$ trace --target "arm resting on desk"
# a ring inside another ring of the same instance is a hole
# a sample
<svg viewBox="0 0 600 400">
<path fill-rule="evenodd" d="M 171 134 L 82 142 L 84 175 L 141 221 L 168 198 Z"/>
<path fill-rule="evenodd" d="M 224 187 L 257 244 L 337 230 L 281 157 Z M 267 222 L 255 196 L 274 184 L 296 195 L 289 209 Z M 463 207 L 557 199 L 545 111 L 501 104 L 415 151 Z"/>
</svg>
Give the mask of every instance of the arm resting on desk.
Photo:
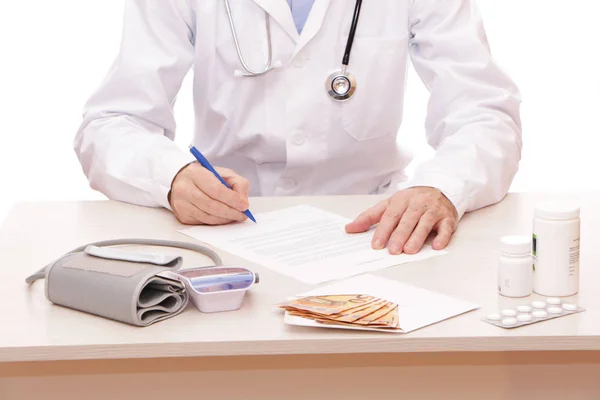
<svg viewBox="0 0 600 400">
<path fill-rule="evenodd" d="M 423 0 L 413 0 L 411 11 L 411 56 L 415 69 L 431 93 L 426 123 L 427 141 L 436 151 L 435 156 L 418 167 L 414 178 L 407 186 L 432 186 L 441 190 L 453 203 L 457 209 L 459 218 L 467 211 L 475 210 L 502 200 L 506 194 L 518 169 L 522 148 L 521 125 L 519 112 L 520 98 L 517 88 L 495 63 L 491 56 L 481 19 L 474 5 L 468 0 L 445 1 Z"/>
<path fill-rule="evenodd" d="M 193 161 L 193 157 L 172 142 L 175 136 L 174 101 L 183 81 L 193 62 L 194 50 L 194 9 L 191 1 L 183 0 L 164 1 L 160 0 L 127 0 L 121 47 L 119 53 L 103 83 L 86 104 L 83 121 L 74 141 L 74 148 L 84 171 L 92 187 L 112 199 L 146 206 L 170 208 L 168 195 L 173 178 L 182 167 Z"/>
</svg>

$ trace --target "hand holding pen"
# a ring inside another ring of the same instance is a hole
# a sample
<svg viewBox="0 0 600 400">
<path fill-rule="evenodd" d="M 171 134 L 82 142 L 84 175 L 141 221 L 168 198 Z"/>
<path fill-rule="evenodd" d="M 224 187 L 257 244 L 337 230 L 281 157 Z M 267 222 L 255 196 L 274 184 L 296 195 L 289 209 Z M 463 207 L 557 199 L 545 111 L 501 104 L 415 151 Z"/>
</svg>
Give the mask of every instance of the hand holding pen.
<svg viewBox="0 0 600 400">
<path fill-rule="evenodd" d="M 197 224 L 218 225 L 243 221 L 248 218 L 256 222 L 249 210 L 248 194 L 250 186 L 248 180 L 227 168 L 212 167 L 206 158 L 194 147 L 190 145 L 190 150 L 198 162 L 189 164 L 180 171 L 173 181 L 169 197 L 169 201 L 175 215 L 181 223 L 193 225 Z"/>
</svg>

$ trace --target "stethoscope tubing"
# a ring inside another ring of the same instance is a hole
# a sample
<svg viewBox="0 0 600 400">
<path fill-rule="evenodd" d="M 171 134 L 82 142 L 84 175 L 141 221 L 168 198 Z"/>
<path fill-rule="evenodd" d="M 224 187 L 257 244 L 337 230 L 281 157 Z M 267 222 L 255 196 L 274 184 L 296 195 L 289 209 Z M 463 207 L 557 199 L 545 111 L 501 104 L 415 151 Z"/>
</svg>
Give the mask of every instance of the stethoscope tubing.
<svg viewBox="0 0 600 400">
<path fill-rule="evenodd" d="M 326 90 L 331 97 L 336 100 L 346 100 L 351 97 L 355 90 L 356 86 L 356 80 L 354 76 L 346 70 L 348 66 L 362 7 L 362 0 L 356 0 L 351 24 L 342 60 L 341 69 L 335 71 L 326 79 Z M 267 38 L 268 54 L 267 63 L 263 70 L 258 72 L 251 70 L 246 63 L 242 53 L 234 23 L 229 0 L 224 0 L 231 31 L 239 60 L 243 68 L 248 74 L 240 73 L 243 76 L 258 76 L 264 74 L 272 69 L 272 56 L 273 58 L 270 24 L 270 18 L 267 12 L 265 12 L 265 19 L 267 34 Z M 337 91 L 334 87 L 336 82 L 342 80 L 347 82 L 347 89 L 343 92 Z M 236 75 L 240 72 L 236 71 Z"/>
<path fill-rule="evenodd" d="M 250 76 L 254 76 L 261 75 L 267 72 L 271 69 L 272 61 L 272 43 L 271 38 L 270 19 L 269 15 L 265 12 L 265 20 L 267 36 L 267 44 L 268 54 L 267 63 L 262 71 L 253 71 L 246 63 L 242 54 L 241 49 L 238 38 L 233 19 L 230 5 L 229 0 L 224 0 L 229 22 L 230 27 L 234 41 L 239 60 L 242 65 L 244 69 Z"/>
<path fill-rule="evenodd" d="M 356 0 L 354 12 L 353 17 L 345 50 L 342 62 L 342 66 L 348 66 L 351 52 L 359 19 L 362 4 L 362 0 Z"/>
</svg>

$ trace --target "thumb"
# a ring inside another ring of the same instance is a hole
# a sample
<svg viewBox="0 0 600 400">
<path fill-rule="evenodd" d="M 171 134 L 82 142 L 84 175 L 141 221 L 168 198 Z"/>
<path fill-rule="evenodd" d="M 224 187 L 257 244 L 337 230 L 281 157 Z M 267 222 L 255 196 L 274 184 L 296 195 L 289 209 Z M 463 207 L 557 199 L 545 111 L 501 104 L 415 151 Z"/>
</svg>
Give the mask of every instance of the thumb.
<svg viewBox="0 0 600 400">
<path fill-rule="evenodd" d="M 353 221 L 346 225 L 346 233 L 358 233 L 367 231 L 370 227 L 378 223 L 381 219 L 384 213 L 387 208 L 387 201 L 382 201 L 373 206 L 362 213 Z"/>
</svg>

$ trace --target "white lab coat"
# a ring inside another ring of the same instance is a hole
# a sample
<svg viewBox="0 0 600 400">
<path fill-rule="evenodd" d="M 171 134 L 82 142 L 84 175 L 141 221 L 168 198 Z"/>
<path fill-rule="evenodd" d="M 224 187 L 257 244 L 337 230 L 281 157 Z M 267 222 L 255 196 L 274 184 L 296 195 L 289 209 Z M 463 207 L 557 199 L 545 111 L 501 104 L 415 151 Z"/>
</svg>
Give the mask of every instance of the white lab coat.
<svg viewBox="0 0 600 400">
<path fill-rule="evenodd" d="M 232 0 L 231 6 L 243 54 L 250 67 L 259 71 L 268 59 L 264 10 L 270 15 L 274 61 L 282 66 L 261 77 L 236 77 L 236 70 L 242 70 L 236 52 L 223 0 L 127 0 L 121 50 L 105 80 L 85 106 L 84 119 L 73 144 L 91 187 L 118 201 L 170 208 L 167 197 L 173 177 L 185 165 L 194 160 L 187 149 L 173 144 L 176 128 L 173 109 L 175 99 L 186 73 L 193 67 L 195 122 L 194 143 L 214 165 L 231 168 L 251 181 L 251 196 L 270 196 L 383 193 L 415 185 L 436 186 L 451 199 L 461 217 L 464 213 L 502 200 L 520 163 L 521 145 L 518 90 L 492 59 L 479 15 L 469 0 L 364 0 L 349 65 L 357 80 L 357 91 L 348 102 L 336 102 L 327 95 L 324 82 L 331 71 L 340 67 L 355 4 L 352 0 L 316 0 L 301 35 L 297 33 L 288 3 L 284 0 Z M 402 123 L 406 69 L 410 60 L 431 94 L 425 123 L 428 143 L 437 150 L 434 157 L 419 167 L 410 181 L 403 172 L 412 157 L 397 146 L 397 134 Z"/>
</svg>

